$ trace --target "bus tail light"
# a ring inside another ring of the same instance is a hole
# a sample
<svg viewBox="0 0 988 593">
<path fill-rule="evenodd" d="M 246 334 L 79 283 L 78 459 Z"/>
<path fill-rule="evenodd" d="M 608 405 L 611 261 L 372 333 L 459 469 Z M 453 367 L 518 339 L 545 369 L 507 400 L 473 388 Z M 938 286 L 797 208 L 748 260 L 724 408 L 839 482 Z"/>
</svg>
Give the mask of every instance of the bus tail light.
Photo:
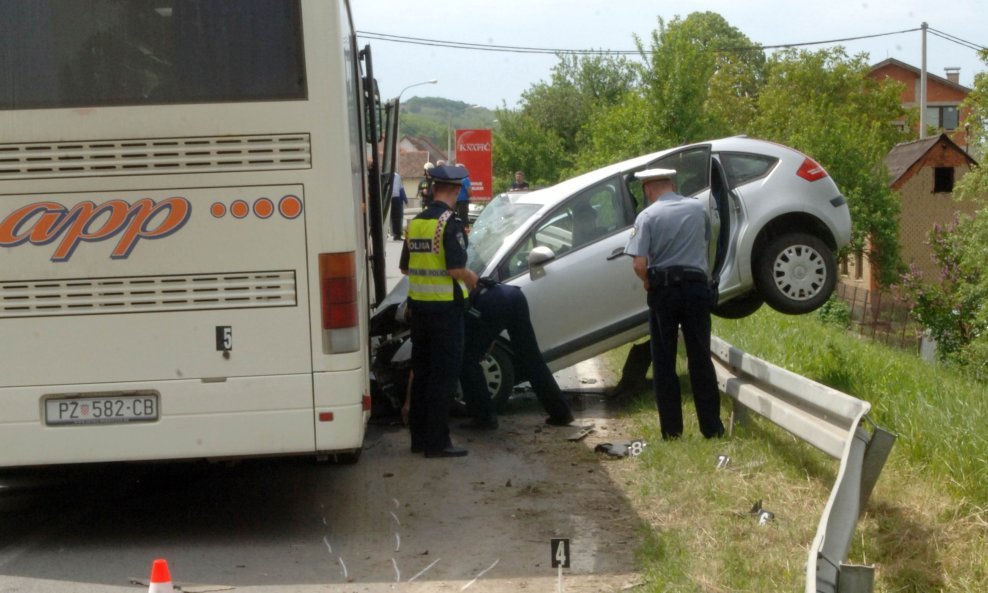
<svg viewBox="0 0 988 593">
<path fill-rule="evenodd" d="M 323 353 L 332 354 L 357 351 L 360 347 L 359 303 L 357 297 L 356 257 L 354 252 L 319 254 L 319 278 L 320 288 Z"/>
</svg>

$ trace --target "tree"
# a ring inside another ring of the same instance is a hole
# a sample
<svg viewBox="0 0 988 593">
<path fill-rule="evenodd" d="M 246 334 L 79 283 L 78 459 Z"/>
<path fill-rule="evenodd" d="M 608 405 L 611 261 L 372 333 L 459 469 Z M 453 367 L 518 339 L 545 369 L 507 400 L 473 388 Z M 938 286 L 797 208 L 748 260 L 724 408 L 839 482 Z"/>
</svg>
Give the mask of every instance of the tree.
<svg viewBox="0 0 988 593">
<path fill-rule="evenodd" d="M 964 102 L 964 106 L 971 109 L 966 121 L 969 127 L 967 132 L 968 136 L 967 143 L 970 151 L 975 157 L 983 162 L 988 154 L 988 72 L 981 72 L 976 75 L 974 81 L 974 87 Z M 988 170 L 982 164 L 971 171 L 960 180 L 955 188 L 955 196 L 961 199 L 983 199 L 988 198 Z M 988 50 L 981 50 L 980 55 L 981 60 L 988 66 Z"/>
<path fill-rule="evenodd" d="M 637 74 L 627 59 L 619 56 L 599 55 L 582 57 L 561 55 L 553 69 L 550 82 L 539 82 L 523 93 L 519 119 L 513 119 L 506 107 L 497 111 L 500 131 L 497 136 L 494 168 L 496 177 L 508 179 L 518 169 L 524 170 L 529 180 L 544 184 L 555 183 L 572 168 L 575 156 L 584 140 L 583 129 L 593 113 L 603 106 L 616 102 L 637 84 Z M 512 124 L 523 123 L 527 126 L 536 126 L 538 131 L 505 124 L 509 119 Z M 548 142 L 542 149 L 547 155 L 539 155 L 539 141 Z M 514 142 L 526 143 L 525 147 L 511 148 Z M 539 164 L 533 164 L 525 159 L 539 157 Z M 502 150 L 507 154 L 497 155 Z"/>
<path fill-rule="evenodd" d="M 813 52 L 788 49 L 774 56 L 768 66 L 766 81 L 758 100 L 758 112 L 752 130 L 755 135 L 794 147 L 810 155 L 828 170 L 849 202 L 854 225 L 851 249 L 862 250 L 870 242 L 869 258 L 879 271 L 881 284 L 890 285 L 898 279 L 901 265 L 898 253 L 897 201 L 890 187 L 883 160 L 892 147 L 905 139 L 904 132 L 895 127 L 894 122 L 905 116 L 899 101 L 901 84 L 892 82 L 878 82 L 868 76 L 869 68 L 866 54 L 850 58 L 842 47 Z"/>
<path fill-rule="evenodd" d="M 513 181 L 513 172 L 520 169 L 525 172 L 526 178 L 533 188 L 542 185 L 549 185 L 558 181 L 561 163 L 566 162 L 567 156 L 562 138 L 553 130 L 544 128 L 528 114 L 503 108 L 498 111 L 498 124 L 494 131 L 493 167 L 495 176 L 494 192 L 502 191 L 507 188 L 509 180 Z"/>
<path fill-rule="evenodd" d="M 642 85 L 625 94 L 615 103 L 596 112 L 586 127 L 587 133 L 577 163 L 576 170 L 585 170 L 625 158 L 691 142 L 736 134 L 746 131 L 755 113 L 757 98 L 765 60 L 763 53 L 744 35 L 715 12 L 696 12 L 684 19 L 676 18 L 667 25 L 659 18 L 659 28 L 651 33 L 650 46 L 646 49 L 641 39 L 635 39 L 644 63 L 637 66 Z"/>
<path fill-rule="evenodd" d="M 650 49 L 646 53 L 640 40 L 635 41 L 647 62 L 643 74 L 646 96 L 654 106 L 652 117 L 663 138 L 675 145 L 728 135 L 744 129 L 750 121 L 765 61 L 764 55 L 751 40 L 717 13 L 709 12 L 695 12 L 682 21 L 677 17 L 666 27 L 660 18 L 658 30 L 652 32 Z"/>
</svg>

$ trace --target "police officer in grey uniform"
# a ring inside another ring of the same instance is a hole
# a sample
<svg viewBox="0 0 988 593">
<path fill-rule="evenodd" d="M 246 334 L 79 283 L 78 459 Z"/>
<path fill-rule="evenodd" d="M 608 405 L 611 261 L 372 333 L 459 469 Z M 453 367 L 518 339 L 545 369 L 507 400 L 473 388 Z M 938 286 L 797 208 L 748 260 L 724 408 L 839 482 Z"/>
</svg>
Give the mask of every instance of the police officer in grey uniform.
<svg viewBox="0 0 988 593">
<path fill-rule="evenodd" d="M 654 388 L 663 439 L 680 438 L 683 430 L 680 384 L 675 370 L 679 330 L 681 328 L 688 359 L 688 369 L 701 433 L 707 438 L 723 436 L 724 428 L 720 418 L 720 397 L 710 351 L 711 325 L 710 311 L 714 294 L 707 272 L 707 248 L 711 230 L 709 216 L 703 203 L 675 193 L 675 169 L 648 169 L 634 174 L 641 182 L 649 205 L 639 214 L 625 251 L 634 257 L 633 268 L 647 292 Z"/>
</svg>

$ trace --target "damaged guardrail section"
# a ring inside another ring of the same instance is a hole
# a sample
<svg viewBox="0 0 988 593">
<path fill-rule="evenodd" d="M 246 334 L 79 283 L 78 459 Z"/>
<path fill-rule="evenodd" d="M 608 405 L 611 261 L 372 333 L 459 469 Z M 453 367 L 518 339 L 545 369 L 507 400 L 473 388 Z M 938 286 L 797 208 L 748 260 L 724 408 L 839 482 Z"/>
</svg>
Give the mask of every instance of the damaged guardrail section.
<svg viewBox="0 0 988 593">
<path fill-rule="evenodd" d="M 840 461 L 840 468 L 808 554 L 805 593 L 868 593 L 873 590 L 875 567 L 846 564 L 847 557 L 858 518 L 870 495 L 895 441 L 895 435 L 875 425 L 867 416 L 871 408 L 870 404 L 749 355 L 714 336 L 711 341 L 712 358 L 716 369 L 720 390 L 735 400 L 732 424 L 744 421 L 749 410 L 761 415 L 801 439 Z"/>
</svg>

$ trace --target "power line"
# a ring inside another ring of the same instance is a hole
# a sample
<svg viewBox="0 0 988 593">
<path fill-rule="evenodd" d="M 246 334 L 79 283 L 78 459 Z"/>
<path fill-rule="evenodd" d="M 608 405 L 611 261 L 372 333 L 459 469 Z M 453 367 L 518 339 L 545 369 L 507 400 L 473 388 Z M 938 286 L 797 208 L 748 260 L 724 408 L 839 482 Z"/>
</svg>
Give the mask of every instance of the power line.
<svg viewBox="0 0 988 593">
<path fill-rule="evenodd" d="M 458 49 L 512 53 L 592 55 L 632 55 L 641 54 L 638 50 L 576 49 L 530 47 L 460 42 L 412 37 L 364 31 L 358 31 L 358 35 L 365 38 L 382 41 Z M 761 45 L 715 48 L 715 51 L 729 52 L 736 51 L 758 51 L 840 43 L 910 33 L 921 30 L 920 27 L 898 31 L 818 41 L 789 43 L 772 45 Z M 933 28 L 928 28 L 929 32 L 939 37 L 975 51 L 985 50 L 985 47 Z"/>
<path fill-rule="evenodd" d="M 763 45 L 722 48 L 715 50 L 724 52 L 735 51 L 745 51 L 775 49 L 781 49 L 815 45 L 820 45 L 838 43 L 896 35 L 918 31 L 922 29 L 915 28 L 897 31 L 843 38 L 820 41 L 794 43 L 773 45 Z"/>
<path fill-rule="evenodd" d="M 983 51 L 988 49 L 973 42 L 970 42 L 939 30 L 929 27 L 928 31 L 933 34 L 944 39 L 976 51 Z"/>
<path fill-rule="evenodd" d="M 357 31 L 358 36 L 369 39 L 399 43 L 459 49 L 513 53 L 556 54 L 598 55 L 611 54 L 628 55 L 640 53 L 636 50 L 604 50 L 545 48 L 471 43 L 411 37 L 363 31 Z"/>
<path fill-rule="evenodd" d="M 413 37 L 366 31 L 357 31 L 358 36 L 368 39 L 397 43 L 468 50 L 526 54 L 534 54 L 601 55 L 641 55 L 639 50 L 576 49 L 532 47 L 473 43 Z M 916 32 L 922 30 L 918 27 L 904 30 L 817 41 L 800 42 L 770 45 L 760 45 L 714 48 L 714 51 L 728 52 L 759 51 L 841 43 Z M 928 28 L 931 33 L 958 44 L 976 50 L 985 49 L 978 45 L 934 29 Z"/>
</svg>

